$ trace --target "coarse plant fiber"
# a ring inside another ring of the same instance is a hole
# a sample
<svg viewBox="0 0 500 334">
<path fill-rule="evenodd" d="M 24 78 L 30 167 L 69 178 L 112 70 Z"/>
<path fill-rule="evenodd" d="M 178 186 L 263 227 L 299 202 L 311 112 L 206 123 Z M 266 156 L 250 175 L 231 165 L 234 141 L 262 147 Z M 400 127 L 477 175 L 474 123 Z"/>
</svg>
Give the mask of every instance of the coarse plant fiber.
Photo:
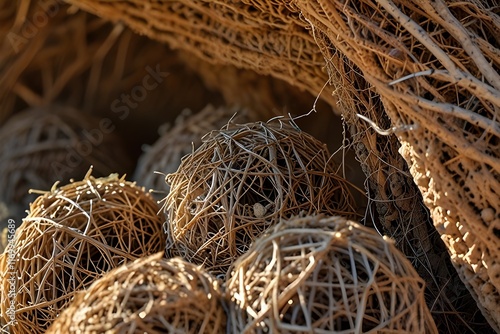
<svg viewBox="0 0 500 334">
<path fill-rule="evenodd" d="M 166 45 L 134 33 L 122 24 L 115 24 L 58 0 L 42 0 L 38 1 L 24 0 L 14 1 L 0 0 L 0 18 L 2 22 L 0 29 L 0 124 L 4 124 L 7 119 L 21 110 L 31 107 L 45 107 L 56 104 L 72 106 L 85 114 L 112 119 L 118 133 L 130 144 L 152 138 L 154 130 L 144 131 L 141 127 L 154 120 L 156 125 L 173 120 L 178 112 L 187 107 L 197 110 L 202 108 L 209 102 L 220 103 L 221 99 L 216 92 L 207 90 L 196 75 L 186 67 L 178 54 Z M 129 173 L 133 170 L 117 170 L 114 172 Z M 186 93 L 177 92 L 179 87 L 184 87 Z M 136 132 L 135 136 L 128 136 L 129 130 Z M 133 147 L 139 154 L 139 145 Z"/>
<path fill-rule="evenodd" d="M 217 334 L 226 332 L 226 315 L 221 302 L 221 293 L 219 283 L 198 267 L 179 258 L 165 259 L 162 252 L 130 262 L 115 269 L 96 281 L 85 291 L 79 292 L 69 307 L 63 312 L 46 333 L 90 334 L 95 333 L 178 333 L 193 334 L 198 333 Z"/>
<path fill-rule="evenodd" d="M 154 197 L 158 199 L 162 199 L 168 194 L 169 188 L 165 180 L 166 175 L 175 172 L 178 168 L 183 157 L 188 154 L 193 152 L 201 143 L 203 136 L 213 130 L 219 130 L 231 120 L 233 122 L 246 122 L 248 119 L 248 110 L 235 107 L 222 106 L 217 108 L 211 105 L 208 105 L 200 111 L 194 114 L 187 110 L 177 117 L 173 126 L 168 129 L 164 129 L 159 139 L 151 146 L 146 148 L 139 160 L 134 175 L 134 180 L 147 189 L 151 189 Z"/>
<path fill-rule="evenodd" d="M 270 74 L 317 94 L 323 90 L 334 91 L 333 102 L 330 94 L 322 94 L 342 112 L 352 134 L 358 158 L 364 166 L 368 187 L 384 231 L 394 236 L 423 276 L 427 273 L 426 282 L 432 288 L 429 304 L 444 305 L 441 314 L 454 316 L 454 309 L 469 304 L 451 273 L 447 273 L 441 257 L 441 246 L 433 236 L 427 213 L 421 206 L 420 194 L 451 257 L 451 261 L 491 326 L 500 332 L 500 262 L 499 257 L 500 231 L 499 120 L 500 95 L 499 8 L 496 1 L 366 0 L 268 1 L 264 0 L 151 2 L 134 1 L 114 3 L 96 0 L 81 0 L 78 6 L 114 21 L 121 20 L 138 32 L 187 50 L 209 61 L 253 69 L 263 74 Z M 459 321 L 442 319 L 443 327 L 454 326 Z M 461 324 L 470 329 L 475 320 L 465 320 Z M 471 315 L 475 313 L 473 307 L 462 311 Z M 367 117 L 373 124 L 358 118 L 357 114 Z M 409 174 L 418 186 L 417 192 Z"/>
<path fill-rule="evenodd" d="M 0 200 L 9 212 L 5 214 L 0 213 L 3 222 L 7 216 L 13 218 L 19 225 L 30 203 L 37 197 L 28 193 L 29 189 L 48 189 L 57 181 L 68 182 L 70 178 L 82 179 L 92 165 L 96 176 L 106 176 L 122 168 L 130 168 L 131 162 L 125 151 L 125 147 L 122 141 L 107 128 L 101 129 L 99 119 L 82 113 L 68 106 L 51 105 L 53 106 L 33 108 L 16 114 L 5 123 L 0 129 Z"/>
<path fill-rule="evenodd" d="M 167 220 L 164 227 L 167 232 L 167 252 L 169 256 L 180 255 L 191 262 L 204 265 L 207 270 L 216 275 L 224 275 L 233 261 L 247 250 L 251 242 L 267 228 L 277 223 L 281 219 L 302 213 L 321 213 L 351 216 L 355 215 L 354 205 L 347 181 L 338 175 L 326 145 L 304 132 L 284 122 L 273 121 L 269 123 L 258 122 L 243 124 L 232 124 L 229 129 L 213 131 L 205 136 L 201 145 L 197 150 L 184 158 L 177 171 L 166 177 L 171 189 L 163 204 Z"/>
<path fill-rule="evenodd" d="M 162 219 L 157 214 L 159 207 L 145 190 L 115 174 L 104 178 L 93 178 L 89 172 L 82 181 L 70 183 L 59 188 L 54 186 L 52 190 L 38 197 L 30 207 L 30 212 L 16 232 L 14 242 L 8 244 L 4 254 L 14 254 L 14 261 L 8 261 L 4 258 L 3 264 L 0 268 L 0 292 L 1 298 L 0 309 L 5 321 L 9 322 L 7 310 L 13 309 L 15 313 L 15 323 L 5 329 L 11 333 L 43 333 L 69 304 L 76 292 L 86 289 L 97 279 L 103 276 L 106 272 L 131 260 L 156 253 L 164 249 L 164 235 L 162 231 Z M 15 292 L 9 295 L 11 281 L 15 281 Z"/>
<path fill-rule="evenodd" d="M 424 298 L 424 283 L 405 256 L 395 247 L 392 241 L 379 235 L 373 230 L 341 217 L 305 216 L 283 221 L 258 238 L 247 253 L 237 260 L 231 268 L 231 275 L 227 275 L 226 292 L 229 301 L 229 315 L 231 332 L 236 333 L 420 333 L 438 333 Z"/>
</svg>

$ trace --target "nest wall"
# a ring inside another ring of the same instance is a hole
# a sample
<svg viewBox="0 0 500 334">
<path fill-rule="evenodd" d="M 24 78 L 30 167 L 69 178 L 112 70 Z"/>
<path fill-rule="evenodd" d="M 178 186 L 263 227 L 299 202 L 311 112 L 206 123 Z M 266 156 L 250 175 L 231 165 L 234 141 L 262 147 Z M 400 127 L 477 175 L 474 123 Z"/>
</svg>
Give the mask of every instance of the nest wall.
<svg viewBox="0 0 500 334">
<path fill-rule="evenodd" d="M 162 252 L 126 264 L 110 272 L 95 282 L 85 291 L 80 292 L 68 308 L 63 312 L 46 333 L 103 333 L 111 331 L 117 333 L 209 333 L 213 334 L 224 333 L 226 329 L 226 316 L 222 303 L 220 287 L 217 282 L 198 267 L 179 259 L 165 259 Z"/>
<path fill-rule="evenodd" d="M 470 290 L 491 325 L 499 331 L 498 267 L 499 178 L 498 139 L 500 132 L 498 118 L 499 94 L 498 9 L 492 1 L 473 1 L 462 3 L 447 1 L 333 1 L 329 0 L 284 2 L 250 1 L 220 3 L 208 1 L 165 3 L 150 2 L 146 5 L 134 1 L 118 4 L 92 0 L 78 1 L 78 6 L 112 20 L 122 20 L 136 31 L 185 49 L 213 62 L 228 63 L 278 77 L 319 95 L 327 81 L 337 97 L 324 96 L 337 110 L 341 110 L 353 133 L 361 137 L 355 150 L 365 169 L 379 218 L 385 231 L 403 241 L 418 266 L 429 268 L 434 277 L 450 277 L 451 273 L 439 272 L 442 267 L 441 245 L 433 240 L 426 211 L 422 204 L 421 193 L 462 281 Z M 427 280 L 428 285 L 439 288 L 441 284 Z M 372 122 L 357 118 L 357 114 L 368 117 Z"/>
<path fill-rule="evenodd" d="M 438 333 L 424 298 L 424 283 L 407 259 L 389 240 L 385 240 L 373 230 L 339 217 L 306 216 L 293 218 L 272 228 L 263 236 L 257 239 L 249 251 L 236 261 L 226 284 L 228 297 L 233 303 L 229 304 L 230 326 L 233 333 L 330 333 L 334 332 L 351 333 Z"/>
<path fill-rule="evenodd" d="M 498 42 L 494 37 L 499 28 L 498 9 L 492 3 L 473 1 L 458 6 L 445 1 L 399 2 L 377 1 L 364 3 L 328 4 L 330 10 L 322 12 L 331 19 L 328 23 L 320 12 L 327 2 L 319 1 L 315 3 L 303 3 L 303 11 L 318 33 L 321 46 L 327 56 L 341 51 L 353 66 L 361 70 L 364 78 L 380 96 L 383 106 L 402 145 L 400 151 L 410 165 L 410 170 L 424 197 L 424 201 L 431 211 L 435 226 L 447 246 L 453 262 L 461 278 L 473 293 L 490 324 L 498 330 L 500 316 L 499 309 L 498 252 L 500 241 L 497 223 L 499 219 L 499 143 L 500 129 L 498 120 L 500 79 L 499 72 Z"/>
<path fill-rule="evenodd" d="M 0 288 L 1 301 L 0 308 L 4 321 L 10 325 L 5 329 L 11 333 L 43 333 L 68 305 L 78 291 L 84 290 L 108 271 L 136 258 L 153 254 L 163 250 L 165 245 L 162 227 L 163 219 L 157 215 L 159 207 L 145 190 L 115 175 L 104 178 L 93 178 L 89 173 L 84 179 L 52 190 L 38 197 L 30 207 L 30 212 L 16 232 L 14 240 L 7 245 L 0 270 L 1 281 Z"/>
<path fill-rule="evenodd" d="M 167 233 L 167 252 L 169 256 L 180 255 L 192 262 L 204 265 L 210 273 L 224 276 L 227 269 L 236 258 L 248 250 L 250 243 L 268 228 L 281 220 L 303 212 L 310 214 L 315 213 L 335 214 L 354 216 L 356 211 L 347 181 L 336 174 L 337 168 L 330 159 L 331 155 L 325 145 L 313 137 L 286 123 L 276 121 L 268 123 L 229 124 L 228 128 L 208 134 L 199 148 L 184 159 L 176 172 L 166 176 L 171 189 L 165 200 L 164 207 L 167 219 L 165 226 Z"/>
</svg>

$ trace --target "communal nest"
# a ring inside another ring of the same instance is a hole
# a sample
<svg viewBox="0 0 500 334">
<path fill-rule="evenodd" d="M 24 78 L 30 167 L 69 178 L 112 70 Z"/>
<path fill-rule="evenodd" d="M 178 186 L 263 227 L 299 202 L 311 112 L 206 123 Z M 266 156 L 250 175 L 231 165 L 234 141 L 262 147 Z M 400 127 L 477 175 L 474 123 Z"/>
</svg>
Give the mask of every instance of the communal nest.
<svg viewBox="0 0 500 334">
<path fill-rule="evenodd" d="M 84 179 L 52 190 L 37 198 L 30 208 L 30 212 L 16 232 L 14 241 L 7 246 L 6 254 L 13 255 L 14 260 L 0 268 L 2 279 L 0 290 L 3 297 L 0 306 L 1 312 L 7 323 L 11 320 L 7 312 L 10 308 L 14 310 L 14 323 L 10 328 L 10 333 L 42 333 L 46 330 L 73 298 L 76 292 L 88 288 L 96 279 L 101 277 L 108 271 L 136 258 L 161 251 L 164 247 L 164 236 L 162 232 L 162 220 L 157 214 L 159 208 L 149 194 L 145 193 L 144 189 L 115 175 L 104 178 L 93 178 L 89 172 Z M 12 294 L 8 294 L 12 281 L 16 284 Z"/>
<path fill-rule="evenodd" d="M 500 237 L 499 143 L 500 71 L 498 4 L 494 1 L 410 0 L 314 0 L 272 1 L 268 0 L 218 1 L 194 0 L 164 1 L 137 1 L 65 0 L 115 22 L 122 22 L 141 34 L 185 50 L 209 62 L 249 69 L 284 80 L 326 100 L 345 120 L 353 147 L 366 175 L 366 186 L 370 199 L 370 214 L 382 232 L 395 238 L 397 245 L 413 263 L 428 285 L 427 301 L 433 308 L 443 331 L 467 330 L 482 332 L 489 329 L 480 316 L 476 304 L 496 331 L 500 331 L 500 311 L 498 296 L 500 290 L 498 245 Z M 242 87 L 219 80 L 225 95 L 248 95 Z M 22 57 L 10 52 L 10 58 L 31 59 L 40 48 L 41 43 L 31 43 Z M 32 97 L 18 84 L 15 91 L 26 100 Z M 27 0 L 15 21 L 20 24 L 27 11 Z M 12 75 L 1 75 L 0 82 L 12 82 Z M 11 89 L 2 92 L 11 105 Z M 6 74 L 15 74 L 20 71 L 10 71 L 10 62 L 4 62 L 7 66 Z M 139 47 L 141 58 L 149 54 Z M 17 33 L 23 26 L 16 23 Z M 13 7 L 14 1 L 3 5 Z M 74 25 L 81 30 L 80 22 Z"/>
<path fill-rule="evenodd" d="M 424 298 L 424 283 L 410 263 L 391 241 L 383 238 L 370 229 L 339 217 L 306 216 L 285 221 L 271 229 L 268 233 L 255 241 L 250 250 L 235 263 L 226 284 L 228 297 L 232 302 L 229 307 L 232 333 L 338 333 L 438 333 Z"/>
<path fill-rule="evenodd" d="M 235 126 L 230 129 L 214 131 L 205 137 L 202 144 L 195 152 L 184 159 L 176 173 L 171 174 L 166 178 L 172 188 L 164 203 L 167 220 L 165 227 L 168 235 L 167 250 L 168 255 L 181 255 L 189 261 L 204 265 L 208 271 L 218 275 L 224 274 L 233 261 L 247 250 L 251 242 L 268 228 L 283 219 L 304 212 L 309 214 L 316 213 L 338 214 L 352 216 L 355 212 L 347 181 L 336 174 L 336 170 L 326 145 L 293 126 L 279 122 L 265 123 L 258 122 Z"/>
<path fill-rule="evenodd" d="M 179 259 L 164 259 L 162 252 L 127 264 L 110 272 L 92 284 L 88 290 L 80 292 L 72 303 L 53 324 L 46 333 L 73 333 L 84 334 L 112 332 L 117 333 L 206 333 L 215 334 L 224 333 L 226 329 L 226 315 L 221 302 L 219 283 L 198 267 Z"/>
</svg>

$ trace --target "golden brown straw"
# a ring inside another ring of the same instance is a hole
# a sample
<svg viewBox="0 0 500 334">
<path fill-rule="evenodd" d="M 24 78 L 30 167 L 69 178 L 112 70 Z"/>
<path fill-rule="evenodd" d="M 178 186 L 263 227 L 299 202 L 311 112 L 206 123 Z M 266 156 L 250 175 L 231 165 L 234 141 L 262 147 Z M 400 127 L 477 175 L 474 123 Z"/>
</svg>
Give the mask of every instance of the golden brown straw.
<svg viewBox="0 0 500 334">
<path fill-rule="evenodd" d="M 185 49 L 208 62 L 216 64 L 230 64 L 238 67 L 249 68 L 263 75 L 272 75 L 317 96 L 322 86 L 329 80 L 324 70 L 325 61 L 313 37 L 309 32 L 308 22 L 298 19 L 298 9 L 293 2 L 279 1 L 275 3 L 248 0 L 231 2 L 227 1 L 199 1 L 183 0 L 174 2 L 168 1 L 151 1 L 134 0 L 123 2 L 91 0 L 66 1 L 85 10 L 115 22 L 123 22 L 138 33 L 169 44 L 174 48 Z M 336 100 L 331 94 L 324 94 L 324 98 L 334 104 Z M 288 16 L 290 11 L 296 12 L 297 18 Z"/>
<path fill-rule="evenodd" d="M 424 298 L 424 283 L 407 259 L 396 248 L 391 240 L 382 238 L 371 229 L 340 217 L 305 216 L 293 218 L 270 229 L 268 233 L 255 241 L 250 250 L 235 263 L 227 280 L 227 295 L 232 302 L 229 307 L 231 333 L 417 333 L 438 333 Z"/>
<path fill-rule="evenodd" d="M 480 309 L 496 331 L 500 331 L 500 299 L 490 297 L 500 293 L 500 210 L 500 124 L 499 120 L 500 96 L 500 59 L 498 33 L 500 27 L 498 4 L 494 1 L 385 1 L 321 1 L 296 1 L 318 36 L 318 42 L 327 59 L 341 51 L 349 61 L 340 67 L 336 58 L 328 65 L 350 80 L 339 81 L 347 96 L 355 96 L 362 101 L 369 100 L 368 89 L 360 91 L 355 73 L 360 73 L 384 103 L 369 109 L 355 111 L 373 120 L 375 124 L 359 120 L 372 127 L 380 127 L 398 135 L 401 145 L 400 152 L 410 165 L 410 171 L 423 196 L 424 202 L 429 208 L 436 227 L 447 247 L 458 273 L 479 303 Z M 431 273 L 439 281 L 436 296 L 444 293 L 460 309 L 464 303 L 457 292 L 445 287 L 457 286 L 439 278 L 445 277 L 434 240 L 428 238 L 429 232 L 414 234 L 411 245 L 420 245 L 421 252 L 414 253 L 418 263 L 427 263 Z M 430 257 L 422 255 L 434 247 L 436 252 Z M 448 331 L 462 331 L 452 322 Z M 385 114 L 393 121 L 389 125 L 384 124 Z M 404 187 L 393 188 L 406 196 Z M 465 320 L 464 326 L 468 327 L 474 320 Z"/>
<path fill-rule="evenodd" d="M 6 253 L 14 253 L 15 261 L 1 267 L 2 280 L 0 286 L 2 298 L 0 308 L 3 317 L 8 323 L 7 310 L 12 307 L 15 312 L 15 322 L 10 327 L 11 333 L 42 333 L 46 330 L 73 298 L 76 292 L 87 288 L 97 279 L 103 276 L 106 272 L 131 260 L 161 251 L 164 247 L 164 238 L 162 230 L 162 220 L 157 214 L 159 208 L 149 194 L 145 193 L 144 189 L 115 175 L 104 178 L 95 178 L 90 175 L 90 171 L 84 179 L 52 190 L 37 198 L 30 208 L 30 212 L 16 232 L 14 242 L 7 246 Z M 6 299 L 12 280 L 15 284 L 15 293 Z"/>
<path fill-rule="evenodd" d="M 176 173 L 171 174 L 167 177 L 171 190 L 164 204 L 167 220 L 165 227 L 168 233 L 167 250 L 168 255 L 181 255 L 190 261 L 204 265 L 208 271 L 218 275 L 224 274 L 231 263 L 248 249 L 251 242 L 267 228 L 285 218 L 304 212 L 311 214 L 316 212 L 332 214 L 351 215 L 355 212 L 347 181 L 336 175 L 336 168 L 330 160 L 331 156 L 325 145 L 311 136 L 287 124 L 275 121 L 267 124 L 261 122 L 236 125 L 230 129 L 214 131 L 205 137 L 202 144 L 195 152 L 184 159 Z"/>
<path fill-rule="evenodd" d="M 202 137 L 210 131 L 220 129 L 230 121 L 244 122 L 248 120 L 247 113 L 249 111 L 234 107 L 222 107 L 216 108 L 211 105 L 208 105 L 196 114 L 191 115 L 189 110 L 187 110 L 177 118 L 173 127 L 165 131 L 162 135 L 151 147 L 147 148 L 138 163 L 134 176 L 134 180 L 147 189 L 153 189 L 152 195 L 158 199 L 164 198 L 168 194 L 169 188 L 165 181 L 165 176 L 170 173 L 174 173 L 178 168 L 181 162 L 181 158 L 190 153 L 200 145 L 202 141 Z"/>
<path fill-rule="evenodd" d="M 81 113 L 70 107 L 54 105 L 53 106 L 30 109 L 15 115 L 0 129 L 0 196 L 0 202 L 7 206 L 10 215 L 19 224 L 30 204 L 37 197 L 28 194 L 29 189 L 48 189 L 57 181 L 68 182 L 70 178 L 81 179 L 85 176 L 90 166 L 94 166 L 95 176 L 105 176 L 120 170 L 126 170 L 130 168 L 131 162 L 125 151 L 125 147 L 122 141 L 106 127 L 101 127 L 99 119 Z"/>
<path fill-rule="evenodd" d="M 49 106 L 55 103 L 72 106 L 85 113 L 112 118 L 118 131 L 134 140 L 146 135 L 139 126 L 144 126 L 147 120 L 156 119 L 156 126 L 164 122 L 173 120 L 180 110 L 189 107 L 197 110 L 202 108 L 210 101 L 218 102 L 217 93 L 208 91 L 194 74 L 183 65 L 177 54 L 165 45 L 136 34 L 122 24 L 114 24 L 60 1 L 52 0 L 33 1 L 29 0 L 7 1 L 0 1 L 0 17 L 2 21 L 0 28 L 0 124 L 4 123 L 8 117 L 27 107 Z M 134 99 L 133 93 L 144 87 L 145 80 L 148 87 L 146 96 L 134 95 L 139 99 Z M 153 79 L 147 76 L 153 72 L 162 72 Z M 137 132 L 135 136 L 128 136 L 128 130 Z M 179 93 L 179 87 L 183 87 L 185 91 Z M 127 105 L 125 94 L 130 97 Z"/>
<path fill-rule="evenodd" d="M 63 312 L 46 333 L 77 333 L 81 334 L 100 333 L 194 333 L 220 334 L 226 331 L 226 314 L 221 303 L 220 288 L 217 282 L 197 266 L 186 262 L 178 258 L 166 260 L 161 252 L 151 256 L 133 261 L 113 270 L 95 282 L 85 291 L 78 293 L 71 305 Z"/>
<path fill-rule="evenodd" d="M 210 61 L 235 65 L 278 77 L 316 94 L 323 90 L 336 93 L 322 95 L 343 114 L 353 138 L 357 156 L 367 176 L 367 188 L 383 230 L 397 239 L 398 245 L 412 260 L 430 287 L 429 306 L 435 303 L 443 317 L 455 317 L 455 308 L 472 316 L 460 323 L 472 331 L 476 311 L 473 301 L 465 294 L 442 256 L 444 248 L 435 234 L 423 202 L 430 210 L 430 214 L 447 248 L 456 269 L 492 326 L 500 332 L 499 298 L 490 298 L 500 292 L 499 258 L 500 230 L 499 145 L 500 70 L 499 15 L 497 2 L 476 0 L 458 2 L 450 0 L 393 0 L 317 0 L 271 1 L 267 0 L 148 2 L 146 7 L 142 1 L 113 2 L 93 0 L 67 0 L 109 19 L 123 21 L 138 32 L 187 50 Z M 442 318 L 445 331 L 459 322 Z M 318 50 L 324 55 L 318 60 Z"/>
</svg>

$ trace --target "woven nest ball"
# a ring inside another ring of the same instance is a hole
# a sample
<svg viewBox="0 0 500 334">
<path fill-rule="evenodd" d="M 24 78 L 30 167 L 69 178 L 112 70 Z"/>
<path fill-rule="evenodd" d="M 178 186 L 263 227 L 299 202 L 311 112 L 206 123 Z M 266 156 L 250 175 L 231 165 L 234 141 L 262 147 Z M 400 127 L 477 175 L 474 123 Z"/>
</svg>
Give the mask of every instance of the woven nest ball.
<svg viewBox="0 0 500 334">
<path fill-rule="evenodd" d="M 152 189 L 153 196 L 159 200 L 165 197 L 169 190 L 169 188 L 165 181 L 165 176 L 176 171 L 181 163 L 181 158 L 190 153 L 202 143 L 201 138 L 210 131 L 220 129 L 231 120 L 241 121 L 247 122 L 247 111 L 234 107 L 222 107 L 216 108 L 211 105 L 208 105 L 198 113 L 191 115 L 187 109 L 177 118 L 173 127 L 167 131 L 159 131 L 164 132 L 161 136 L 152 146 L 147 148 L 138 163 L 133 179 L 147 189 Z"/>
<path fill-rule="evenodd" d="M 235 263 L 227 280 L 227 295 L 232 302 L 229 307 L 232 333 L 414 333 L 438 333 L 424 299 L 424 283 L 402 253 L 397 250 L 393 243 L 383 238 L 370 229 L 339 217 L 306 216 L 285 221 L 271 229 L 269 233 L 256 240 L 252 248 Z"/>
<path fill-rule="evenodd" d="M 280 220 L 303 212 L 349 215 L 354 212 L 352 198 L 346 181 L 337 175 L 326 145 L 294 127 L 280 123 L 268 124 L 260 122 L 234 126 L 230 129 L 214 131 L 205 137 L 202 144 L 195 152 L 184 159 L 176 173 L 171 174 L 166 178 L 172 187 L 164 205 L 167 216 L 166 230 L 168 235 L 167 255 L 181 255 L 189 261 L 199 264 L 204 264 L 208 271 L 216 275 L 224 274 L 233 261 L 247 250 L 251 242 L 267 228 Z"/>
<path fill-rule="evenodd" d="M 75 182 L 50 191 L 36 199 L 30 208 L 30 212 L 16 232 L 13 243 L 9 244 L 4 252 L 14 259 L 0 270 L 3 279 L 0 285 L 1 294 L 6 297 L 12 286 L 11 281 L 15 283 L 15 289 L 9 298 L 3 298 L 0 305 L 2 316 L 7 317 L 9 308 L 15 311 L 13 319 L 6 317 L 7 322 L 15 320 L 15 324 L 10 327 L 11 333 L 43 333 L 72 299 L 76 292 L 87 288 L 98 278 L 102 277 L 106 272 L 131 260 L 161 251 L 165 246 L 162 226 L 163 220 L 156 214 L 159 210 L 158 205 L 144 189 L 115 175 L 104 178 L 93 178 L 89 172 L 83 181 Z"/>
<path fill-rule="evenodd" d="M 149 257 L 136 260 L 114 270 L 95 282 L 87 291 L 79 293 L 73 302 L 61 315 L 46 333 L 77 333 L 81 334 L 100 333 L 203 333 L 217 334 L 226 332 L 226 315 L 221 303 L 221 295 L 218 283 L 198 267 L 177 258 L 168 260 L 162 257 L 162 252 Z"/>
<path fill-rule="evenodd" d="M 57 181 L 67 182 L 71 178 L 82 179 L 92 164 L 97 176 L 104 176 L 114 172 L 126 172 L 130 165 L 130 161 L 118 137 L 112 133 L 112 125 L 109 119 L 95 119 L 69 107 L 55 106 L 30 109 L 13 116 L 0 130 L 0 195 L 0 201 L 7 205 L 9 211 L 9 216 L 14 217 L 18 222 L 25 216 L 24 211 L 28 209 L 29 205 L 36 197 L 28 194 L 28 189 L 49 189 Z"/>
</svg>

